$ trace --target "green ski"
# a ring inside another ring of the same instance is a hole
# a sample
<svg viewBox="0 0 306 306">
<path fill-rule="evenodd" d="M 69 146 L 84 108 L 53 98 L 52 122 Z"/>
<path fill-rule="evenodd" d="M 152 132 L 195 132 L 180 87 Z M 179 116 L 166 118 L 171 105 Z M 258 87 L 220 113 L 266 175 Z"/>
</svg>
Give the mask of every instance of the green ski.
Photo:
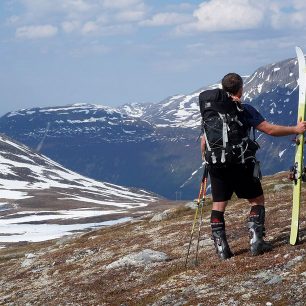
<svg viewBox="0 0 306 306">
<path fill-rule="evenodd" d="M 304 173 L 303 160 L 304 136 L 303 134 L 296 136 L 296 141 L 295 162 L 292 171 L 294 175 L 293 176 L 294 185 L 293 186 L 293 197 L 292 218 L 291 223 L 290 244 L 294 245 L 298 243 L 299 237 L 299 217 L 300 213 L 301 193 L 301 189 L 302 177 Z M 298 114 L 298 120 L 304 121 L 305 115 L 305 106 L 306 76 L 306 72 L 305 59 L 302 49 L 296 46 L 296 50 L 299 68 L 299 91 Z"/>
</svg>

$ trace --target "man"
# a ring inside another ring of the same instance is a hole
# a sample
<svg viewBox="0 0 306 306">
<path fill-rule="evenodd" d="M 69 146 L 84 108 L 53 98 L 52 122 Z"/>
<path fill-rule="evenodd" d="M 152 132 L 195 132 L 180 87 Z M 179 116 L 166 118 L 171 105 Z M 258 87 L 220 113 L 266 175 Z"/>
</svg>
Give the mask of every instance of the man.
<svg viewBox="0 0 306 306">
<path fill-rule="evenodd" d="M 213 155 L 209 155 L 208 167 L 211 183 L 213 203 L 211 215 L 211 221 L 212 235 L 218 256 L 222 259 L 227 259 L 234 255 L 230 249 L 226 238 L 225 227 L 224 214 L 226 207 L 234 192 L 240 198 L 247 199 L 251 206 L 250 214 L 248 220 L 248 227 L 250 234 L 250 249 L 252 255 L 258 255 L 263 253 L 272 249 L 272 245 L 263 240 L 265 233 L 264 222 L 265 224 L 265 201 L 263 192 L 259 177 L 254 177 L 254 172 L 256 165 L 254 152 L 254 159 L 244 160 L 229 164 L 225 163 L 225 154 L 223 151 L 221 159 L 224 165 L 217 164 L 217 158 Z M 272 124 L 266 121 L 258 111 L 250 105 L 242 105 L 241 100 L 243 89 L 243 80 L 237 73 L 228 73 L 222 80 L 222 86 L 223 90 L 215 89 L 220 92 L 210 91 L 207 99 L 207 90 L 201 93 L 199 98 L 200 106 L 206 105 L 211 106 L 207 100 L 213 101 L 212 94 L 222 94 L 226 92 L 228 101 L 225 103 L 236 104 L 237 110 L 238 123 L 249 133 L 250 129 L 254 128 L 266 134 L 273 136 L 284 136 L 294 134 L 303 134 L 306 130 L 306 121 L 298 122 L 296 126 L 284 126 Z M 204 134 L 201 139 L 201 148 L 203 157 L 206 148 L 205 159 L 209 143 L 207 136 L 207 128 L 205 128 L 205 119 L 201 108 L 202 117 L 204 118 L 203 127 Z"/>
</svg>

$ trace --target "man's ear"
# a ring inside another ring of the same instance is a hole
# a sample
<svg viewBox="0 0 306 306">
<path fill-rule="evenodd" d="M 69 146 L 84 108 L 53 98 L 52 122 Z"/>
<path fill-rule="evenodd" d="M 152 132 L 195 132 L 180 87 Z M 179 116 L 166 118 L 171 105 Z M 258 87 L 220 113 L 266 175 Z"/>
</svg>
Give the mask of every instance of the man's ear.
<svg viewBox="0 0 306 306">
<path fill-rule="evenodd" d="M 241 87 L 237 93 L 236 96 L 239 98 L 241 98 L 243 93 L 243 87 Z"/>
</svg>

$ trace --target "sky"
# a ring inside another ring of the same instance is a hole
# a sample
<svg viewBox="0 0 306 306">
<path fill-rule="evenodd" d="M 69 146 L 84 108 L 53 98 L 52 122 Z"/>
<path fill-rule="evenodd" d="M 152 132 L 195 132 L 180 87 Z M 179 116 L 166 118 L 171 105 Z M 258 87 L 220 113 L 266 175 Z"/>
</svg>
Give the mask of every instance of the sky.
<svg viewBox="0 0 306 306">
<path fill-rule="evenodd" d="M 204 86 L 216 83 L 228 72 L 235 72 L 248 76 L 261 66 L 294 57 L 296 45 L 306 48 L 306 0 L 197 0 L 191 1 L 165 0 L 0 0 L 0 115 L 23 108 L 65 105 L 75 103 L 89 103 L 115 106 L 131 103 L 159 102 L 169 96 L 180 94 L 188 94 Z"/>
</svg>

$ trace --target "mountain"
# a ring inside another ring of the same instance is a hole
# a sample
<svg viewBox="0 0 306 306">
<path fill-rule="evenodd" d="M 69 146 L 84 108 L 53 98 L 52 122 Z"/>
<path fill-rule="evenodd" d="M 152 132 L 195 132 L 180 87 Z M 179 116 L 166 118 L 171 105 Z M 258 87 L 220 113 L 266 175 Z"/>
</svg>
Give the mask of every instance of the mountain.
<svg viewBox="0 0 306 306">
<path fill-rule="evenodd" d="M 145 119 L 129 116 L 119 111 L 99 106 L 78 104 L 64 107 L 40 108 L 20 111 L 7 114 L 0 119 L 1 131 L 13 138 L 34 148 L 41 149 L 41 152 L 72 170 L 95 179 L 106 181 L 116 184 L 152 190 L 157 193 L 171 198 L 182 183 L 182 178 L 189 178 L 191 166 L 185 162 L 186 155 L 180 153 L 187 150 L 192 165 L 196 167 L 200 161 L 193 158 L 194 154 L 188 147 L 194 147 L 196 138 L 192 130 L 180 128 L 176 129 L 168 128 L 159 128 Z"/>
<path fill-rule="evenodd" d="M 266 239 L 272 243 L 274 250 L 259 256 L 251 256 L 249 249 L 249 237 L 246 224 L 246 219 L 249 209 L 244 200 L 233 200 L 227 209 L 226 216 L 228 242 L 235 256 L 223 262 L 218 259 L 211 239 L 210 218 L 211 199 L 207 199 L 204 209 L 203 224 L 199 242 L 198 265 L 193 264 L 196 254 L 197 228 L 194 236 L 187 268 L 185 268 L 185 260 L 190 237 L 190 231 L 194 217 L 194 210 L 184 205 L 163 213 L 164 218 L 159 218 L 155 215 L 81 234 L 70 236 L 70 239 L 59 239 L 52 241 L 13 246 L 0 250 L 1 265 L 0 284 L 0 305 L 145 305 L 152 306 L 175 305 L 237 305 L 246 306 L 269 305 L 287 305 L 304 306 L 306 298 L 306 210 L 301 210 L 300 243 L 294 247 L 289 244 L 292 185 L 287 179 L 285 173 L 263 178 L 263 187 L 266 193 Z M 303 205 L 305 205 L 306 193 L 304 184 L 302 193 Z"/>
<path fill-rule="evenodd" d="M 67 169 L 41 154 L 35 151 L 0 134 L 0 242 L 37 241 L 55 238 L 71 232 L 128 220 L 132 216 L 141 215 L 162 200 L 157 195 L 140 189 L 128 188 L 98 181 L 85 177 Z"/>
<path fill-rule="evenodd" d="M 0 131 L 19 141 L 37 149 L 66 167 L 84 175 L 100 180 L 122 185 L 148 189 L 169 198 L 192 198 L 197 195 L 199 179 L 201 175 L 201 162 L 197 140 L 200 132 L 200 115 L 198 105 L 198 94 L 205 89 L 220 87 L 218 83 L 200 89 L 188 95 L 174 95 L 158 103 L 143 104 L 137 103 L 123 105 L 115 109 L 98 105 L 76 104 L 68 106 L 27 109 L 9 113 L 0 118 Z M 244 101 L 256 107 L 269 122 L 287 125 L 295 124 L 296 120 L 298 93 L 298 68 L 296 59 L 291 59 L 259 68 L 250 76 L 245 78 Z M 290 168 L 293 158 L 294 145 L 291 137 L 273 138 L 259 133 L 256 136 L 262 148 L 258 154 L 264 174 L 271 174 Z"/>
</svg>

